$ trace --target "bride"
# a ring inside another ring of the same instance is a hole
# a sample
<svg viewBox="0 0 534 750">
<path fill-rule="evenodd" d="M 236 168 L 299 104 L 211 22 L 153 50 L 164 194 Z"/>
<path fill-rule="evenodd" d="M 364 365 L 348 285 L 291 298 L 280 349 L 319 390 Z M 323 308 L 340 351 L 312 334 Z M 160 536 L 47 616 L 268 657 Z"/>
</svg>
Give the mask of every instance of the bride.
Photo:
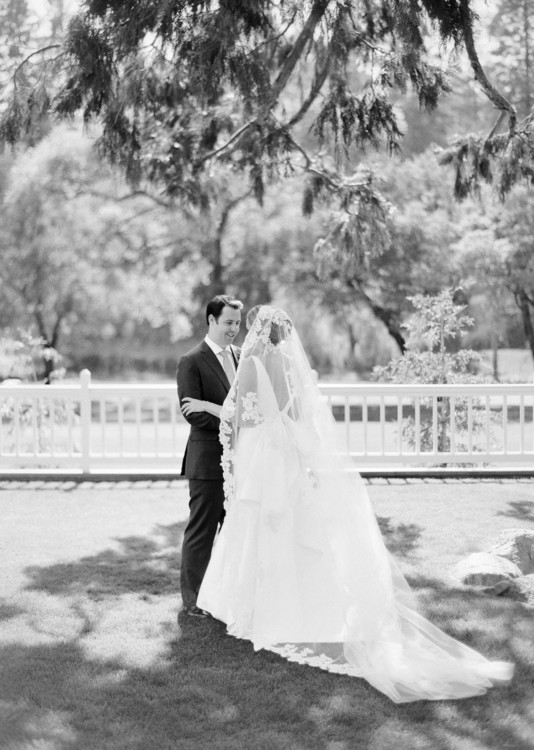
<svg viewBox="0 0 534 750">
<path fill-rule="evenodd" d="M 492 662 L 444 633 L 418 613 L 413 595 L 402 573 L 384 545 L 363 481 L 354 469 L 349 457 L 336 447 L 334 420 L 317 387 L 312 371 L 291 320 L 282 309 L 261 306 L 244 342 L 236 378 L 222 407 L 190 399 L 185 409 L 210 411 L 220 417 L 220 438 L 222 443 L 226 519 L 216 543 L 198 596 L 198 605 L 226 624 L 229 635 L 250 640 L 256 650 L 269 649 L 288 659 L 363 678 L 394 701 L 454 699 L 483 694 L 494 682 L 511 680 L 514 666 L 505 662 Z"/>
</svg>

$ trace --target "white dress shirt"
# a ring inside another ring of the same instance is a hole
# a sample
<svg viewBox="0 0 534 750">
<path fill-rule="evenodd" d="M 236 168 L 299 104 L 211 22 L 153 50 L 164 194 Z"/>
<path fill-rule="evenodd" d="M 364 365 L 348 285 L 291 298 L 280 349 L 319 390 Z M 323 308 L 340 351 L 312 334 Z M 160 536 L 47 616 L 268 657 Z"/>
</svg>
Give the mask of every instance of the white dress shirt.
<svg viewBox="0 0 534 750">
<path fill-rule="evenodd" d="M 207 334 L 204 340 L 217 357 L 224 370 L 223 355 L 221 355 L 225 348 L 218 345 L 218 344 L 211 340 Z M 231 354 L 231 366 L 235 375 L 236 370 L 235 365 L 235 360 L 233 352 L 231 345 L 226 348 Z"/>
</svg>

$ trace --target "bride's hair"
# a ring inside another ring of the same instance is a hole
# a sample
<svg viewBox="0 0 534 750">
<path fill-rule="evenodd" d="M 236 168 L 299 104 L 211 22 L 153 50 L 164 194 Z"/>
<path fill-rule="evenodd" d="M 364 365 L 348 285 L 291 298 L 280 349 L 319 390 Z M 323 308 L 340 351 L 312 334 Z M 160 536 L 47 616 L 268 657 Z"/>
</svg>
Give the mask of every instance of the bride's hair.
<svg viewBox="0 0 534 750">
<path fill-rule="evenodd" d="M 254 322 L 261 307 L 261 305 L 256 305 L 250 309 L 246 316 L 246 327 L 248 331 L 251 328 Z"/>
<path fill-rule="evenodd" d="M 291 320 L 285 311 L 279 308 L 268 305 L 257 305 L 248 312 L 246 320 L 248 331 L 243 347 L 243 355 L 249 355 L 253 353 L 258 354 L 257 346 L 265 345 L 269 349 L 272 347 L 277 347 L 281 342 L 286 341 L 294 327 Z"/>
</svg>

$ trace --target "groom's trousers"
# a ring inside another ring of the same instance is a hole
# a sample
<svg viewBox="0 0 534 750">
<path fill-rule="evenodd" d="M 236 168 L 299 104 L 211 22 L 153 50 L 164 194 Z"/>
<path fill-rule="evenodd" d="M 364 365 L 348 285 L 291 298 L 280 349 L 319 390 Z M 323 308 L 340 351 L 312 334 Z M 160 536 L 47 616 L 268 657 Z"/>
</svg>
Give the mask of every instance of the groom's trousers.
<svg viewBox="0 0 534 750">
<path fill-rule="evenodd" d="M 196 604 L 197 596 L 210 559 L 212 549 L 216 534 L 223 522 L 224 516 L 224 499 L 223 484 L 221 480 L 189 479 L 190 502 L 189 503 L 190 515 L 188 523 L 184 533 L 182 549 L 180 581 L 182 599 L 184 607 L 189 607 Z"/>
</svg>

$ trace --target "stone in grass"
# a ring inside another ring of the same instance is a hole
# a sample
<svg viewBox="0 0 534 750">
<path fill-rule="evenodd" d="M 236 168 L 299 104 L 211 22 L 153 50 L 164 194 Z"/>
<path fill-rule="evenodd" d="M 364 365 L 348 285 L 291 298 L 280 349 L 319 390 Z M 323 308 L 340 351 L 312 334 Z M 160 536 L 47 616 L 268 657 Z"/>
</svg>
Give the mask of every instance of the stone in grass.
<svg viewBox="0 0 534 750">
<path fill-rule="evenodd" d="M 521 602 L 527 606 L 534 608 L 534 574 L 530 574 L 516 578 L 500 581 L 493 586 L 485 590 L 486 593 L 502 596 Z"/>
<path fill-rule="evenodd" d="M 530 607 L 534 607 L 534 574 L 531 573 L 514 580 L 513 592 L 512 596 L 517 595 L 518 600 L 522 601 Z"/>
<path fill-rule="evenodd" d="M 495 555 L 506 558 L 518 566 L 518 567 L 525 576 L 534 572 L 534 531 L 525 529 L 506 529 L 501 532 L 494 543 L 487 551 Z"/>
<path fill-rule="evenodd" d="M 472 553 L 471 555 L 458 563 L 453 569 L 453 576 L 463 583 L 468 585 L 485 586 L 493 586 L 499 582 L 513 579 L 522 576 L 522 571 L 514 563 L 507 559 L 491 553 L 485 552 Z"/>
</svg>

